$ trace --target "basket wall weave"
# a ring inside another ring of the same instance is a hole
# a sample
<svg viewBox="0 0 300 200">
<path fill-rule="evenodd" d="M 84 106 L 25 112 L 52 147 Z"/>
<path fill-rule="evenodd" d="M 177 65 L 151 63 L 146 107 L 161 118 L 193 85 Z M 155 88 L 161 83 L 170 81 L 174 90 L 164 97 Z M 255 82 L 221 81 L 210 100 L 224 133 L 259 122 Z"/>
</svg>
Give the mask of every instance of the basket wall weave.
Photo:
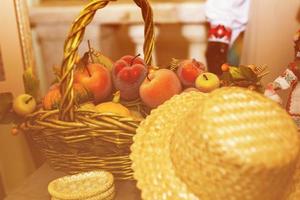
<svg viewBox="0 0 300 200">
<path fill-rule="evenodd" d="M 83 171 L 98 169 L 106 170 L 112 172 L 116 179 L 131 179 L 132 175 L 131 162 L 129 158 L 130 149 L 129 148 L 132 143 L 132 138 L 141 120 L 126 118 L 108 113 L 99 113 L 89 110 L 82 109 L 76 105 L 74 101 L 73 82 L 74 66 L 79 46 L 82 41 L 84 35 L 85 29 L 92 20 L 97 10 L 104 8 L 111 0 L 93 0 L 82 10 L 79 16 L 74 22 L 67 37 L 64 47 L 64 56 L 61 69 L 60 86 L 62 97 L 59 109 L 50 111 L 44 110 L 40 110 L 28 116 L 23 128 L 25 132 L 29 133 L 47 159 L 50 165 L 55 169 L 72 174 Z M 153 18 L 151 7 L 147 0 L 133 0 L 141 9 L 145 26 L 145 30 L 144 57 L 146 64 L 150 65 L 152 58 L 152 52 L 154 45 Z M 133 102 L 134 106 L 140 102 Z"/>
</svg>

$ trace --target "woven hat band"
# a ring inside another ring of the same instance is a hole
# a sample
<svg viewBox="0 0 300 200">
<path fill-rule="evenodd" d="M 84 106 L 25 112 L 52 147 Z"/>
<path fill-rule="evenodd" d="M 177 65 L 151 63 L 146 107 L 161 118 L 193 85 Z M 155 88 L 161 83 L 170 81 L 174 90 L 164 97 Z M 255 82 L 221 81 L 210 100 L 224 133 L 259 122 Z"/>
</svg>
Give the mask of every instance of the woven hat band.
<svg viewBox="0 0 300 200">
<path fill-rule="evenodd" d="M 261 95 L 253 92 L 242 89 L 235 89 L 229 88 L 213 92 L 208 96 L 206 101 L 196 106 L 194 110 L 185 117 L 186 121 L 178 124 L 172 137 L 170 151 L 172 160 L 176 173 L 192 192 L 202 199 L 212 199 L 217 200 L 226 199 L 230 196 L 233 199 L 263 200 L 270 199 L 283 199 L 291 186 L 294 173 L 299 152 L 299 143 L 296 126 L 286 112 L 273 102 L 268 100 Z"/>
</svg>

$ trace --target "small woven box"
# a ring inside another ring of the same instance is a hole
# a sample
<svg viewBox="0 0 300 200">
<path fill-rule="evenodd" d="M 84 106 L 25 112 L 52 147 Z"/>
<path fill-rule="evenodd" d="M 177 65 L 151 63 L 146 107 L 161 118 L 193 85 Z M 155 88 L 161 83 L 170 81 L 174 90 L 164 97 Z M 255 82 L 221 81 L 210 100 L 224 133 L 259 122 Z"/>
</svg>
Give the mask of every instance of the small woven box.
<svg viewBox="0 0 300 200">
<path fill-rule="evenodd" d="M 108 172 L 104 171 L 92 171 L 90 172 L 81 173 L 74 175 L 66 176 L 55 180 L 51 182 L 48 186 L 48 190 L 51 196 L 51 200 L 110 200 L 114 199 L 115 194 L 114 179 L 112 174 Z"/>
</svg>

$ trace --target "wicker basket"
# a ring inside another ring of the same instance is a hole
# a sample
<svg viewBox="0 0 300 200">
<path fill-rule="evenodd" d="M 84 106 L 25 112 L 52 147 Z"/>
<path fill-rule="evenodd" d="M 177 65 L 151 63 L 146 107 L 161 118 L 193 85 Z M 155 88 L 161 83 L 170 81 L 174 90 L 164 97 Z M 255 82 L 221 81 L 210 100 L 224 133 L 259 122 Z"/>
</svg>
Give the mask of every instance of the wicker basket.
<svg viewBox="0 0 300 200">
<path fill-rule="evenodd" d="M 99 113 L 78 108 L 74 103 L 73 82 L 74 64 L 76 59 L 78 48 L 83 38 L 86 26 L 91 22 L 97 10 L 101 9 L 108 4 L 111 0 L 92 0 L 81 12 L 78 18 L 74 21 L 64 46 L 64 56 L 62 64 L 60 89 L 62 96 L 61 103 L 58 110 L 53 110 L 49 111 L 43 110 L 38 111 L 28 116 L 25 123 L 24 130 L 29 133 L 47 159 L 49 163 L 54 169 L 66 172 L 70 174 L 97 169 L 106 170 L 113 173 L 116 179 L 131 179 L 132 175 L 131 162 L 129 158 L 130 149 L 129 148 L 132 143 L 132 138 L 140 122 L 131 118 L 125 118 L 120 116 L 107 113 Z M 152 10 L 147 0 L 134 0 L 137 5 L 141 8 L 145 25 L 144 61 L 150 66 L 152 58 L 152 51 L 154 44 L 153 21 Z"/>
</svg>

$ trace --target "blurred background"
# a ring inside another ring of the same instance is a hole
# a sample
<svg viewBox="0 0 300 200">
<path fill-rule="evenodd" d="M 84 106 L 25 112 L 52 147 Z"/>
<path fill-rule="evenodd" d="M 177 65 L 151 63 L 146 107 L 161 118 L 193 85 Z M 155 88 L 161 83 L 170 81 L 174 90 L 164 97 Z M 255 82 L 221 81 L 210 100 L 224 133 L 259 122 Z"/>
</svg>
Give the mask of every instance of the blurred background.
<svg viewBox="0 0 300 200">
<path fill-rule="evenodd" d="M 300 4 L 299 0 L 284 1 L 280 0 L 251 0 L 250 20 L 244 38 L 241 63 L 261 65 L 266 64 L 269 68 L 270 74 L 264 79 L 264 83 L 270 82 L 284 70 L 289 62 L 293 59 L 293 35 L 300 27 L 299 22 Z M 205 63 L 205 52 L 207 41 L 206 31 L 207 27 L 204 14 L 204 6 L 205 0 L 150 0 L 153 6 L 156 28 L 156 39 L 155 60 L 157 66 L 166 66 L 174 58 L 195 58 Z M 42 93 L 46 92 L 53 79 L 53 66 L 59 66 L 62 59 L 64 42 L 71 24 L 83 6 L 89 2 L 88 0 L 28 0 L 29 12 L 29 18 L 32 30 L 32 37 L 36 70 L 41 82 Z M 87 50 L 86 40 L 91 40 L 93 48 L 98 49 L 114 61 L 126 54 L 135 54 L 141 51 L 143 40 L 143 26 L 140 12 L 131 0 L 118 0 L 99 12 L 87 30 L 84 41 L 81 46 L 80 52 L 82 53 Z M 40 156 L 33 153 L 32 144 L 28 144 L 23 136 L 14 137 L 9 134 L 11 126 L 0 125 L 1 134 L 0 147 L 0 198 L 16 189 L 24 180 L 40 166 L 43 161 Z M 288 90 L 281 95 L 286 96 Z M 23 87 L 18 84 L 13 87 Z M 13 66 L 8 70 L 15 70 Z M 7 47 L 1 45 L 2 49 Z"/>
</svg>

